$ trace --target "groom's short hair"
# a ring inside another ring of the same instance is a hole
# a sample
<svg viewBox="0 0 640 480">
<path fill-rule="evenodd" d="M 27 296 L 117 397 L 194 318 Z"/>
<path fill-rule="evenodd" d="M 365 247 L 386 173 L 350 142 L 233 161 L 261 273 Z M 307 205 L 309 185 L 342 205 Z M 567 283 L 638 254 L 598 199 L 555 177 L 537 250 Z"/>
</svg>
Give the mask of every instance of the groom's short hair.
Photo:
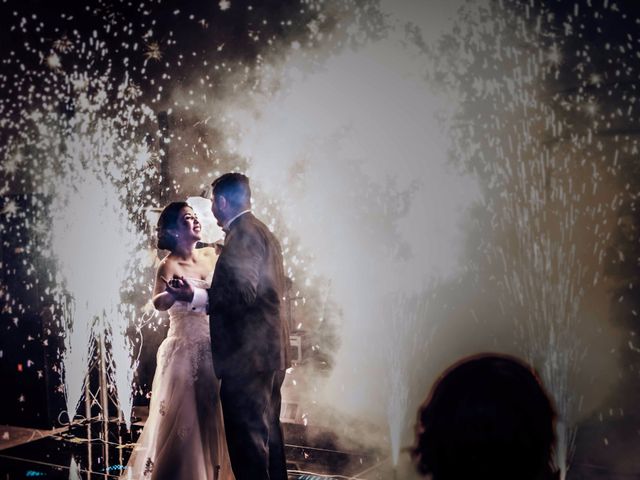
<svg viewBox="0 0 640 480">
<path fill-rule="evenodd" d="M 212 192 L 213 196 L 223 196 L 233 208 L 242 208 L 250 206 L 251 192 L 249 182 L 249 178 L 243 174 L 235 172 L 223 174 L 212 182 Z"/>
</svg>

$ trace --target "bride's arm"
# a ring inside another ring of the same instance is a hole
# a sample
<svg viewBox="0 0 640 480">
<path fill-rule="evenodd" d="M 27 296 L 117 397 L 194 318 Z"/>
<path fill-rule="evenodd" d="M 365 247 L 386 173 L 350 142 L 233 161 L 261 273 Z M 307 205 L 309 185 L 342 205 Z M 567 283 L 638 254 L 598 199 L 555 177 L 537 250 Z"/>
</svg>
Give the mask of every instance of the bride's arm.
<svg viewBox="0 0 640 480">
<path fill-rule="evenodd" d="M 152 302 L 156 310 L 165 311 L 171 307 L 175 301 L 174 296 L 166 290 L 166 284 L 164 279 L 169 278 L 170 271 L 165 260 L 159 266 L 156 273 L 156 277 L 154 286 Z"/>
</svg>

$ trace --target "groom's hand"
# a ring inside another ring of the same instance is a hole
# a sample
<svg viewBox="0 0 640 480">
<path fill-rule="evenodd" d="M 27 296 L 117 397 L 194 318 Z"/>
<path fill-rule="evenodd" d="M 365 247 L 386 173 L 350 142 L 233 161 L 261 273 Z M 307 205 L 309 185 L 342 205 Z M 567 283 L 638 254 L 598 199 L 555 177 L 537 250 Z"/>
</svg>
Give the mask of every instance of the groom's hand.
<svg viewBox="0 0 640 480">
<path fill-rule="evenodd" d="M 165 290 L 174 297 L 174 299 L 181 301 L 190 302 L 193 300 L 194 293 L 193 289 L 189 283 L 181 276 L 174 275 L 171 280 L 161 277 L 165 284 Z"/>
</svg>

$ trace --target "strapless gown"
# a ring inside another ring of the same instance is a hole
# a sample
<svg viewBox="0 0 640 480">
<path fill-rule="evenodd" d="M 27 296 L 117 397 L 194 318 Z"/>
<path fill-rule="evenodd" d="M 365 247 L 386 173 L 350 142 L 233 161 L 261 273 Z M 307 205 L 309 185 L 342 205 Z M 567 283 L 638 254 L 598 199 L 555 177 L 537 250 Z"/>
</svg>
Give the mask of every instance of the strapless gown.
<svg viewBox="0 0 640 480">
<path fill-rule="evenodd" d="M 153 381 L 149 415 L 147 421 L 121 478 L 135 480 L 233 480 L 225 437 L 219 393 L 219 381 L 215 375 L 212 362 L 208 315 L 203 311 L 192 311 L 187 303 L 176 301 L 169 310 L 170 328 L 157 353 L 157 366 Z M 208 288 L 211 280 L 189 279 L 194 287 Z"/>
</svg>

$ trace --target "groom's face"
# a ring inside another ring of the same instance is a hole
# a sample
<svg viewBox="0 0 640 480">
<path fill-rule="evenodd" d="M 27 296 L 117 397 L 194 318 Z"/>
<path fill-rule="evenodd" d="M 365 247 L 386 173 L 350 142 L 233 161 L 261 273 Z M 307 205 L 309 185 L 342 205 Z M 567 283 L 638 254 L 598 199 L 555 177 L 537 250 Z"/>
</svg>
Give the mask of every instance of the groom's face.
<svg viewBox="0 0 640 480">
<path fill-rule="evenodd" d="M 212 194 L 211 210 L 213 214 L 216 219 L 219 226 L 223 225 L 225 218 L 224 211 L 223 213 L 225 200 L 224 197 L 218 196 Z"/>
</svg>

